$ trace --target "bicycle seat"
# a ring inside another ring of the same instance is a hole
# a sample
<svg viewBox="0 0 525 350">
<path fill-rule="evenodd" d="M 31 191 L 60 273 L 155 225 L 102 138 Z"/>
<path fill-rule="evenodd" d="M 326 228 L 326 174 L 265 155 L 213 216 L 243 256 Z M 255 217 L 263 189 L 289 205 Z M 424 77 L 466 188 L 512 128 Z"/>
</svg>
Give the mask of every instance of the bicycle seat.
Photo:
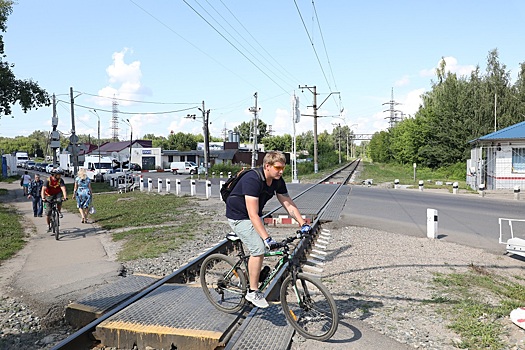
<svg viewBox="0 0 525 350">
<path fill-rule="evenodd" d="M 226 236 L 227 239 L 233 242 L 239 241 L 241 239 L 233 232 L 229 232 Z"/>
</svg>

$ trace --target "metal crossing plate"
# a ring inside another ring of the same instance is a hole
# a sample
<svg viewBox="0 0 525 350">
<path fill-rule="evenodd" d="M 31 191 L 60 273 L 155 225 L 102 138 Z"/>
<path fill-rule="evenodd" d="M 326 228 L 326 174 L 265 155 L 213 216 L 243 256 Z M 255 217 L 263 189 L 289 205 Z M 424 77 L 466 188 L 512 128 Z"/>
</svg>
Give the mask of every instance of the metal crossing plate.
<svg viewBox="0 0 525 350">
<path fill-rule="evenodd" d="M 159 278 L 153 276 L 137 275 L 131 275 L 104 287 L 91 294 L 68 305 L 66 309 L 65 317 L 68 323 L 74 327 L 79 328 L 84 326 L 102 315 L 106 312 L 127 299 L 138 293 L 157 281 Z"/>
<path fill-rule="evenodd" d="M 103 346 L 132 349 L 134 345 L 143 350 L 147 345 L 154 348 L 169 348 L 173 345 L 178 349 L 214 349 L 224 345 L 225 334 L 235 325 L 239 315 L 220 312 L 208 301 L 199 285 L 185 285 L 165 284 L 120 312 L 104 321 L 96 329 L 96 338 L 102 341 Z"/>
<path fill-rule="evenodd" d="M 244 328 L 242 325 L 238 337 L 231 340 L 225 350 L 257 350 L 261 349 L 270 350 L 274 349 L 277 350 L 288 349 L 292 337 L 294 333 L 294 329 L 288 325 L 280 304 L 273 304 L 269 307 L 265 309 L 257 309 L 254 315 L 250 315 L 251 319 Z"/>
</svg>

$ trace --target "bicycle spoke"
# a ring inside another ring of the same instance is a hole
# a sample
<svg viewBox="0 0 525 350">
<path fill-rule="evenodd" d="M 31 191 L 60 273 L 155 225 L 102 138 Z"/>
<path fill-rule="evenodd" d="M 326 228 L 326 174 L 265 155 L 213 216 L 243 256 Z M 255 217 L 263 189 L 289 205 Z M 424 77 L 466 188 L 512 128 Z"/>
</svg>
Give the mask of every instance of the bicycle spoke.
<svg viewBox="0 0 525 350">
<path fill-rule="evenodd" d="M 201 271 L 201 285 L 206 296 L 214 305 L 219 310 L 227 312 L 235 312 L 241 309 L 244 304 L 244 293 L 246 282 L 243 273 L 233 269 L 233 263 L 228 257 L 221 255 L 213 255 L 204 261 Z"/>
<path fill-rule="evenodd" d="M 329 294 L 325 287 L 319 282 L 301 275 L 294 284 L 291 277 L 284 282 L 283 287 L 285 290 L 281 291 L 281 301 L 285 314 L 294 328 L 300 332 L 303 336 L 320 340 L 325 340 L 331 337 L 337 328 L 338 318 L 334 300 Z"/>
</svg>

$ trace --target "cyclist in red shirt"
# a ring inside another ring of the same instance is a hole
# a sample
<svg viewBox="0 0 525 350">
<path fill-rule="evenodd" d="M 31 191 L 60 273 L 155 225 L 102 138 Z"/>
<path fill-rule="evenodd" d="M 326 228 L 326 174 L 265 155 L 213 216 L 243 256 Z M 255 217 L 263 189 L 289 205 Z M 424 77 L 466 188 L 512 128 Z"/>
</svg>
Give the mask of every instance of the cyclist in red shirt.
<svg viewBox="0 0 525 350">
<path fill-rule="evenodd" d="M 45 181 L 42 190 L 42 197 L 44 201 L 49 201 L 53 199 L 57 201 L 57 208 L 61 219 L 64 215 L 61 213 L 62 201 L 67 199 L 67 194 L 65 185 L 64 181 L 60 176 L 64 173 L 60 168 L 51 170 L 51 175 L 48 180 Z M 51 210 L 51 206 L 47 204 L 46 209 L 46 220 L 48 227 L 48 232 L 52 231 L 51 230 L 50 223 Z"/>
</svg>

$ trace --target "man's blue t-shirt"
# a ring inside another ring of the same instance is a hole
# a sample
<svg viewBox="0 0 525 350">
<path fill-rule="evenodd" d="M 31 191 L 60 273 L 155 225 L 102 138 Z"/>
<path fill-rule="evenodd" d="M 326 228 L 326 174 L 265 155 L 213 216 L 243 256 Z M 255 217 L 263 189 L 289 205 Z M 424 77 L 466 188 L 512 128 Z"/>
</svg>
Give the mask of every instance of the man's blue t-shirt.
<svg viewBox="0 0 525 350">
<path fill-rule="evenodd" d="M 235 186 L 227 200 L 226 204 L 226 217 L 235 220 L 244 220 L 249 219 L 245 201 L 245 195 L 251 196 L 259 198 L 259 211 L 258 215 L 262 217 L 262 211 L 266 203 L 273 197 L 275 193 L 282 194 L 286 194 L 287 192 L 286 184 L 282 178 L 278 180 L 273 180 L 271 186 L 266 185 L 266 181 L 262 181 L 256 171 L 250 171 L 242 176 Z"/>
</svg>

